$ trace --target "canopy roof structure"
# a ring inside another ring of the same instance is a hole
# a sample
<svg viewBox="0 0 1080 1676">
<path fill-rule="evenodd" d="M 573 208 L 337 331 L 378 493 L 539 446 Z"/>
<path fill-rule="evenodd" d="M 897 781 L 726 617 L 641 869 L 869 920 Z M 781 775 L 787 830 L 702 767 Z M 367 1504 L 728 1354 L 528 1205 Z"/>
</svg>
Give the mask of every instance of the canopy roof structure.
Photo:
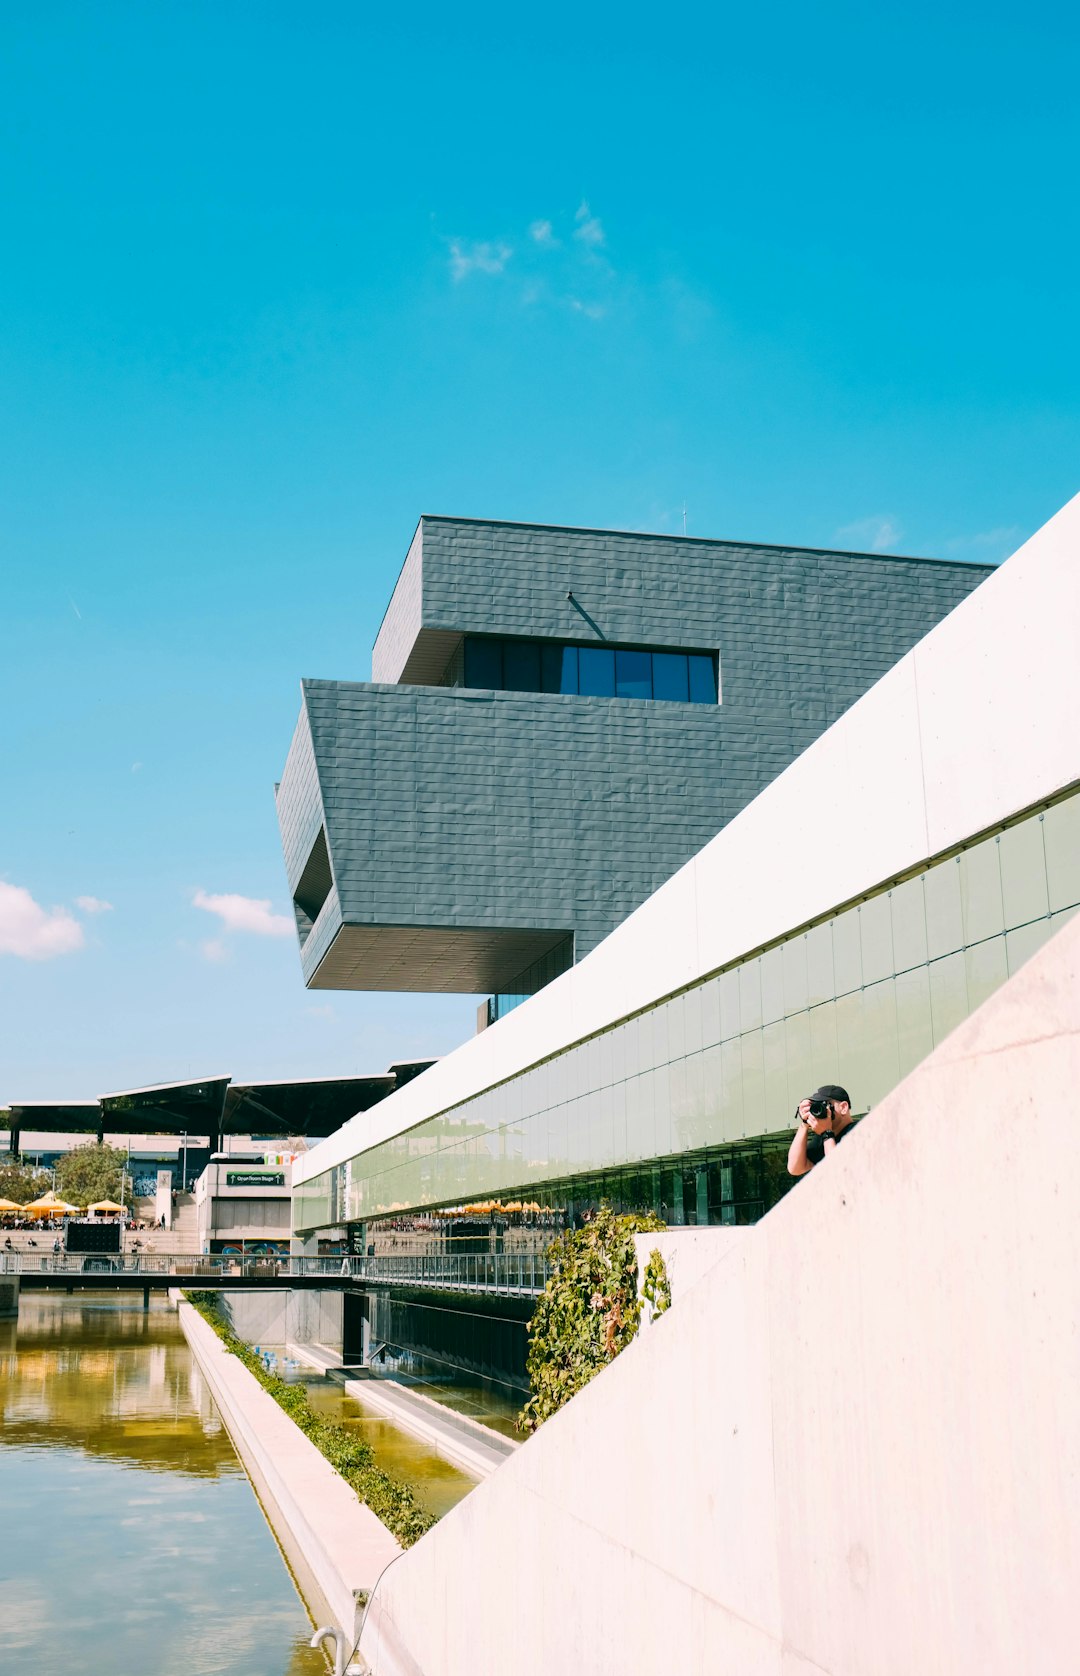
<svg viewBox="0 0 1080 1676">
<path fill-rule="evenodd" d="M 296 1079 L 260 1082 L 234 1082 L 228 1074 L 184 1082 L 154 1084 L 100 1096 L 97 1100 L 80 1102 L 12 1101 L 0 1113 L 12 1133 L 12 1151 L 17 1151 L 16 1138 L 23 1129 L 51 1133 L 89 1133 L 99 1137 L 132 1133 L 207 1136 L 213 1150 L 220 1146 L 223 1135 L 296 1136 L 323 1138 L 335 1132 L 346 1120 L 369 1108 L 427 1068 L 433 1061 L 410 1061 L 392 1066 L 384 1073 L 362 1076 Z"/>
</svg>

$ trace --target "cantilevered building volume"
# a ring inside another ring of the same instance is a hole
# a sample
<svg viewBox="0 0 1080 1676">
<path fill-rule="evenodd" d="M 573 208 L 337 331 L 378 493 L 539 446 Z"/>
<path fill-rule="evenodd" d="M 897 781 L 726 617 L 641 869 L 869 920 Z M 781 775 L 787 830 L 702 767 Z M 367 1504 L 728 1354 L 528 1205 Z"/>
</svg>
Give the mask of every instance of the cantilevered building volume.
<svg viewBox="0 0 1080 1676">
<path fill-rule="evenodd" d="M 306 983 L 317 988 L 492 992 L 481 1023 L 494 1019 L 588 954 L 984 578 L 985 568 L 928 560 L 425 516 L 418 527 L 375 644 L 372 682 L 304 680 L 301 715 L 277 797 Z"/>
</svg>

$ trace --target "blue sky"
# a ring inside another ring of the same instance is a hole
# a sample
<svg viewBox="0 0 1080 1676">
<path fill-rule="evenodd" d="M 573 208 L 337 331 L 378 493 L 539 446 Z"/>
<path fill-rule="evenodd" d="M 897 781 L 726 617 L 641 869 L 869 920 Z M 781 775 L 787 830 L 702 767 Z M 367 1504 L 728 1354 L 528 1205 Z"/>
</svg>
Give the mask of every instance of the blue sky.
<svg viewBox="0 0 1080 1676">
<path fill-rule="evenodd" d="M 395 1057 L 445 1051 L 473 1030 L 472 999 L 307 994 L 291 932 L 272 796 L 295 721 L 301 675 L 366 679 L 379 619 L 420 512 L 676 531 L 685 502 L 690 533 L 999 560 L 1080 487 L 1076 10 L 1042 5 L 574 6 L 417 5 L 390 22 L 365 5 L 7 3 L 0 22 L 0 563 L 4 641 L 0 670 L 0 1099 L 82 1095 L 209 1071 L 284 1077 L 379 1069 Z"/>
</svg>

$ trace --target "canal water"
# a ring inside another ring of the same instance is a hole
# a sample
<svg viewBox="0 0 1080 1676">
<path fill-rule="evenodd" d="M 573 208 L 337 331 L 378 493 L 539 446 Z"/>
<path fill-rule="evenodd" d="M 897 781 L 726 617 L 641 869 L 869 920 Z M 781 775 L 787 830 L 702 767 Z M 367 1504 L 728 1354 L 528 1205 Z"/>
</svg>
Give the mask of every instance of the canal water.
<svg viewBox="0 0 1080 1676">
<path fill-rule="evenodd" d="M 326 1676 L 322 1656 L 307 1646 L 313 1626 L 182 1335 L 176 1313 L 163 1302 L 149 1306 L 104 1294 L 71 1298 L 24 1293 L 17 1323 L 0 1321 L 0 1667 L 5 1676 L 111 1676 L 129 1671 L 161 1676 Z"/>
</svg>

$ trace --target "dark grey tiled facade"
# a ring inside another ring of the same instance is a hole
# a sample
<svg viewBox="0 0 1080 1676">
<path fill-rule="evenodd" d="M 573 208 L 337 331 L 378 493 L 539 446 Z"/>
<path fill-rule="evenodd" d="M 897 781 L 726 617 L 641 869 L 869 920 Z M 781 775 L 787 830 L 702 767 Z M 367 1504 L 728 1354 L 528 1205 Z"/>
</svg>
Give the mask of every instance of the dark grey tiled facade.
<svg viewBox="0 0 1080 1676">
<path fill-rule="evenodd" d="M 334 884 L 316 915 L 298 910 L 305 981 L 314 987 L 497 990 L 569 932 L 579 959 L 706 842 L 988 574 L 981 566 L 425 517 L 421 522 L 375 647 L 379 683 L 303 682 L 303 710 L 277 797 L 290 887 L 296 895 L 321 827 L 325 832 Z M 722 702 L 711 706 L 414 684 L 448 679 L 465 633 L 716 651 Z"/>
</svg>

